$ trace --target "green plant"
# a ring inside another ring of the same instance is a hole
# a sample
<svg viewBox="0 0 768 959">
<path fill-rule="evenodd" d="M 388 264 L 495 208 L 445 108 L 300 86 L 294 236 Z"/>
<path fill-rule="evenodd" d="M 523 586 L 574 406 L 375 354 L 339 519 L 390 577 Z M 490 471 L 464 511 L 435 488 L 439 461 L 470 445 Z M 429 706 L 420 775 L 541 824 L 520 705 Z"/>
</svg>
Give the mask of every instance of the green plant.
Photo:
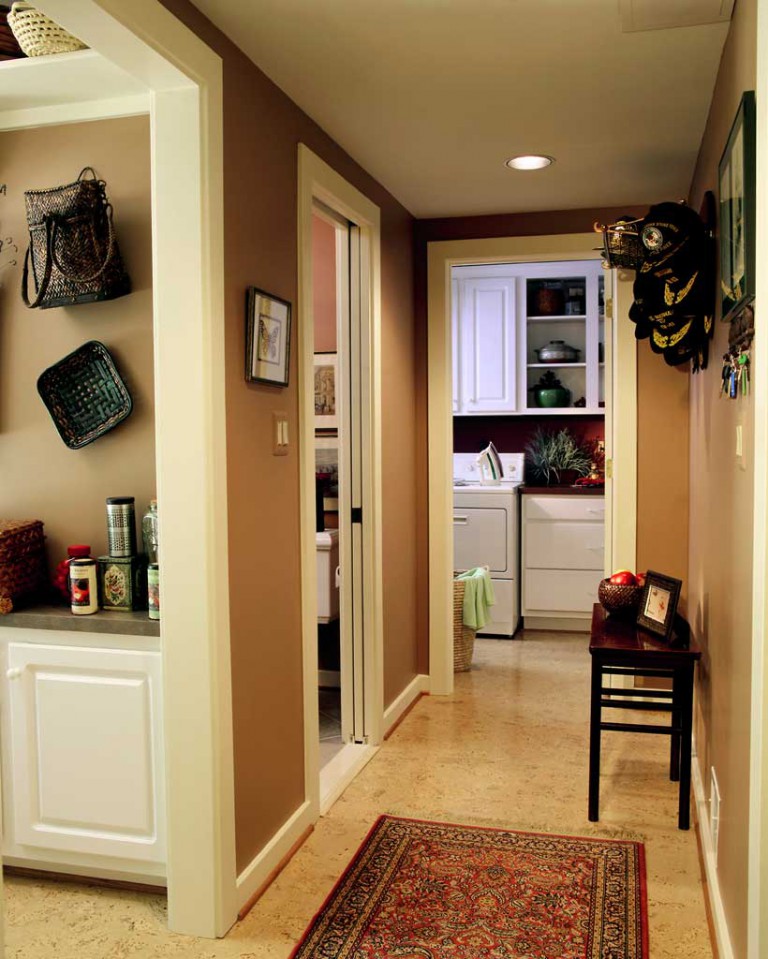
<svg viewBox="0 0 768 959">
<path fill-rule="evenodd" d="M 580 443 L 567 428 L 556 431 L 539 427 L 525 446 L 526 462 L 532 479 L 541 481 L 546 485 L 560 483 L 562 474 L 568 470 L 580 476 L 589 475 L 592 457 L 588 449 Z"/>
</svg>

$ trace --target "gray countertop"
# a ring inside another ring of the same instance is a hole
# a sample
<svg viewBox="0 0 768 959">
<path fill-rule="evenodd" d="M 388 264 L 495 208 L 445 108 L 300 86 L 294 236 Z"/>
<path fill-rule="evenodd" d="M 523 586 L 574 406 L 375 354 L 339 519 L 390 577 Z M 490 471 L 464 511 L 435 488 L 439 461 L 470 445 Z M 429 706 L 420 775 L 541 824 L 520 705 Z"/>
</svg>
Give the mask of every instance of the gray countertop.
<svg viewBox="0 0 768 959">
<path fill-rule="evenodd" d="M 160 637 L 160 623 L 156 620 L 150 620 L 146 611 L 124 612 L 101 611 L 90 615 L 73 615 L 66 606 L 39 605 L 25 608 L 0 616 L 0 627 L 35 629 L 156 637 Z"/>
</svg>

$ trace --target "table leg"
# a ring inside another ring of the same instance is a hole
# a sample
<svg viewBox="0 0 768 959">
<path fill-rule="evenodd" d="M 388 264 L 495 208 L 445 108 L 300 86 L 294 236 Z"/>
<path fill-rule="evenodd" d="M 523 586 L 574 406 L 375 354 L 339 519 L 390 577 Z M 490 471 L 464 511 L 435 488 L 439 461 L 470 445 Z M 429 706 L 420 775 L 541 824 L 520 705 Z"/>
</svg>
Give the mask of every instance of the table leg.
<svg viewBox="0 0 768 959">
<path fill-rule="evenodd" d="M 601 720 L 601 707 L 602 665 L 593 654 L 592 663 L 590 713 L 589 789 L 588 814 L 589 821 L 596 822 L 599 818 L 599 788 L 600 766 L 601 736 L 600 724 Z"/>
<path fill-rule="evenodd" d="M 681 725 L 681 748 L 679 784 L 679 812 L 678 823 L 679 829 L 685 830 L 689 829 L 690 823 L 691 756 L 692 742 L 693 669 L 692 664 L 676 671 L 675 686 L 680 685 L 681 691 L 680 703 Z"/>
<path fill-rule="evenodd" d="M 671 740 L 670 757 L 670 771 L 669 776 L 670 780 L 674 782 L 679 781 L 680 775 L 680 754 L 681 734 L 672 733 L 670 738 Z M 677 670 L 673 676 L 673 694 L 671 715 L 671 725 L 679 728 L 681 724 L 680 693 L 679 686 L 679 673 Z"/>
</svg>

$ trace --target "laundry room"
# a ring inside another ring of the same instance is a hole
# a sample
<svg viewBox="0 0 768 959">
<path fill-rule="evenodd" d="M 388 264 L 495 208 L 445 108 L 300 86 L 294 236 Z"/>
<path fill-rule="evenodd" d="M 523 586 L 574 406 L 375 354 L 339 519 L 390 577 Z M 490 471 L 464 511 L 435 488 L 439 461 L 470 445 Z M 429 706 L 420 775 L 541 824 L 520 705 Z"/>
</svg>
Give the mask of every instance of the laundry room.
<svg viewBox="0 0 768 959">
<path fill-rule="evenodd" d="M 606 274 L 597 253 L 585 250 L 584 258 L 460 265 L 451 268 L 453 383 L 453 530 L 455 575 L 471 577 L 465 589 L 476 589 L 471 580 L 484 581 L 470 619 L 479 636 L 511 639 L 521 629 L 586 629 L 604 567 L 605 522 L 606 412 L 609 416 L 612 398 L 610 318 L 606 324 Z"/>
</svg>

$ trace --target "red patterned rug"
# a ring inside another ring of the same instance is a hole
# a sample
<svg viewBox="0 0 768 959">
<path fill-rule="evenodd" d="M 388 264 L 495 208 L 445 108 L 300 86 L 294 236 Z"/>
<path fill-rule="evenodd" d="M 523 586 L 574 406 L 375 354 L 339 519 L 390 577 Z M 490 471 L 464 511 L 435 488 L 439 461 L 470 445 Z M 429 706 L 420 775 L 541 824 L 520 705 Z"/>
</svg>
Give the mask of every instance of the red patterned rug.
<svg viewBox="0 0 768 959">
<path fill-rule="evenodd" d="M 644 849 L 642 843 L 556 836 L 429 822 L 381 816 L 292 954 L 292 959 L 648 959 Z"/>
</svg>

